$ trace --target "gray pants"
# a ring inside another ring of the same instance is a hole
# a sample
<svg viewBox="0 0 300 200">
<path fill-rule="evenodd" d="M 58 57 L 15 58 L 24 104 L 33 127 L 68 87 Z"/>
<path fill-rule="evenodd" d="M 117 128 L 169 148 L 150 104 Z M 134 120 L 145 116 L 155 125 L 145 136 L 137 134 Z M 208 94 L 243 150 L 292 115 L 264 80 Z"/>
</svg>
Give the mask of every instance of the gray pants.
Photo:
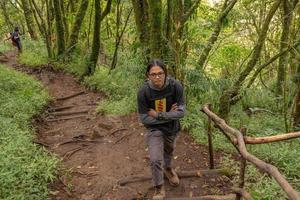
<svg viewBox="0 0 300 200">
<path fill-rule="evenodd" d="M 177 134 L 170 135 L 166 135 L 162 132 L 157 130 L 151 130 L 145 134 L 145 141 L 148 147 L 149 154 L 150 158 L 150 166 L 151 168 L 153 185 L 156 186 L 163 184 L 164 181 L 163 176 L 163 170 L 166 168 L 171 167 L 171 163 L 175 146 L 175 145 Z"/>
</svg>

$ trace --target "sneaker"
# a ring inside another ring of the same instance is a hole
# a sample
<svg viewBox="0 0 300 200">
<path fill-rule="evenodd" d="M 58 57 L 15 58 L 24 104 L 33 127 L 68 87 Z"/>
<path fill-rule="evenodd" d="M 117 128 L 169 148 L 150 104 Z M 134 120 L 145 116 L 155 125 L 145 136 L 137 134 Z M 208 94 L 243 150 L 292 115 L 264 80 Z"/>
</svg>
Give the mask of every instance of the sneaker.
<svg viewBox="0 0 300 200">
<path fill-rule="evenodd" d="M 156 186 L 155 188 L 155 192 L 153 196 L 152 200 L 161 200 L 165 199 L 165 190 L 163 185 L 159 186 Z"/>
<path fill-rule="evenodd" d="M 170 168 L 168 170 L 167 168 L 164 172 L 165 175 L 169 181 L 170 185 L 173 186 L 178 186 L 180 181 L 179 180 L 178 176 L 174 169 Z"/>
</svg>

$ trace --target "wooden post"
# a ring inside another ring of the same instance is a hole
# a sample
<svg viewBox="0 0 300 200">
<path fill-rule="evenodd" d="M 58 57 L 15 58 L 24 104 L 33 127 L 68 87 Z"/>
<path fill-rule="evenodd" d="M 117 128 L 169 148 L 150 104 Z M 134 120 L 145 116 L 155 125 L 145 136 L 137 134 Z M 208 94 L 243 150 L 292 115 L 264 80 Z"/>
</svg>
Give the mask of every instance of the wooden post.
<svg viewBox="0 0 300 200">
<path fill-rule="evenodd" d="M 209 153 L 210 169 L 214 169 L 214 160 L 213 151 L 212 136 L 212 128 L 211 123 L 212 119 L 211 121 L 210 117 L 208 117 L 208 128 L 207 126 L 208 140 Z M 209 104 L 209 110 L 211 106 Z"/>
<path fill-rule="evenodd" d="M 246 159 L 244 159 L 242 155 L 240 155 L 241 157 L 240 172 L 239 188 L 243 189 L 244 188 L 245 178 L 246 163 Z M 241 128 L 241 132 L 245 138 L 247 131 L 247 129 L 246 128 Z M 236 200 L 240 200 L 242 196 L 242 195 L 238 193 L 236 197 Z"/>
</svg>

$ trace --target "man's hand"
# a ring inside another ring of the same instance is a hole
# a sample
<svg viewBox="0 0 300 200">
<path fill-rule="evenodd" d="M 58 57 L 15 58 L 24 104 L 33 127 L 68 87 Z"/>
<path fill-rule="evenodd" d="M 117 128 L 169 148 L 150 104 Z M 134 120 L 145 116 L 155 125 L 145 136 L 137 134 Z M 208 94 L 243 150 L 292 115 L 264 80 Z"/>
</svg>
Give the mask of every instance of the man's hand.
<svg viewBox="0 0 300 200">
<path fill-rule="evenodd" d="M 154 109 L 150 109 L 147 114 L 152 117 L 155 118 L 157 117 L 157 113 Z"/>
<path fill-rule="evenodd" d="M 178 108 L 177 103 L 174 103 L 172 106 L 170 111 L 177 111 Z"/>
</svg>

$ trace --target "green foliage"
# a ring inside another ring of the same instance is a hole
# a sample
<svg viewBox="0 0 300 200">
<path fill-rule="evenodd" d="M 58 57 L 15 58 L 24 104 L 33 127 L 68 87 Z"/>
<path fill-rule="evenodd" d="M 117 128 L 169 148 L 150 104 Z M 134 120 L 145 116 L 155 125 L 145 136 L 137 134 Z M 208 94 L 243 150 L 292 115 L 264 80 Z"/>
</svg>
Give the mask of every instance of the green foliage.
<svg viewBox="0 0 300 200">
<path fill-rule="evenodd" d="M 7 41 L 5 42 L 0 43 L 0 52 L 2 52 L 3 53 L 12 49 L 12 44 L 11 46 L 10 42 Z"/>
<path fill-rule="evenodd" d="M 87 55 L 82 55 L 82 54 L 78 52 L 75 52 L 71 55 L 69 55 L 68 60 L 64 62 L 57 63 L 61 69 L 65 70 L 73 74 L 78 78 L 82 78 L 85 74 L 87 69 Z"/>
<path fill-rule="evenodd" d="M 121 115 L 130 113 L 136 110 L 136 96 L 138 88 L 140 87 L 143 81 L 143 76 L 145 68 L 139 61 L 139 59 L 135 57 L 130 58 L 128 57 L 122 57 L 117 68 L 111 71 L 107 67 L 103 66 L 98 66 L 93 76 L 85 78 L 85 84 L 93 89 L 100 90 L 106 94 L 109 98 L 99 104 L 98 109 L 99 112 L 110 114 L 117 114 Z"/>
<path fill-rule="evenodd" d="M 230 44 L 226 44 L 216 50 L 211 59 L 209 62 L 209 67 L 208 65 L 209 70 L 209 74 L 213 76 L 230 77 L 230 75 L 235 74 L 240 71 L 240 65 L 242 64 L 243 60 L 247 55 L 249 52 L 246 48 L 239 44 L 231 42 Z"/>
<path fill-rule="evenodd" d="M 243 127 L 247 127 L 247 135 L 252 136 L 270 136 L 285 132 L 284 117 L 278 111 L 279 107 L 277 97 L 267 89 L 261 88 L 246 89 L 242 94 L 243 98 L 238 104 L 233 107 L 230 116 L 229 125 L 237 129 Z M 187 70 L 186 75 L 186 82 L 185 87 L 188 103 L 187 107 L 188 111 L 186 116 L 182 121 L 182 127 L 190 132 L 193 137 L 199 142 L 203 144 L 207 144 L 207 116 L 200 112 L 201 105 L 205 103 L 212 103 L 213 110 L 217 113 L 218 109 L 217 102 L 222 90 L 230 85 L 230 80 L 222 79 L 210 79 L 206 77 L 204 73 L 200 73 L 193 70 Z M 248 145 L 248 150 L 259 158 L 276 166 L 289 180 L 289 182 L 293 183 L 296 189 L 300 190 L 300 184 L 297 184 L 300 179 L 299 173 L 300 167 L 298 163 L 300 163 L 299 138 L 292 141 L 286 141 L 268 144 L 258 145 Z M 248 183 L 247 188 L 256 199 L 282 199 L 287 197 L 275 181 L 271 179 L 267 175 L 263 175 L 252 166 L 247 171 Z M 213 128 L 213 142 L 214 148 L 222 150 L 231 153 L 236 153 L 235 149 L 229 142 L 224 135 L 217 130 Z M 256 107 L 268 110 L 267 112 L 263 112 L 249 116 L 244 112 L 245 108 L 254 108 Z M 224 163 L 228 162 L 227 165 L 236 166 L 237 162 L 227 158 Z"/>
<path fill-rule="evenodd" d="M 58 163 L 58 159 L 31 142 L 34 137 L 30 124 L 31 118 L 39 112 L 45 104 L 49 101 L 49 97 L 40 84 L 35 80 L 20 73 L 8 69 L 0 65 L 0 105 L 1 109 L 0 118 L 0 183 L 0 199 L 12 200 L 27 199 L 39 200 L 46 199 L 48 195 L 48 183 L 54 180 Z"/>
<path fill-rule="evenodd" d="M 19 57 L 19 61 L 22 65 L 23 64 L 34 67 L 39 67 L 48 63 L 48 56 L 46 47 L 44 42 L 40 40 L 41 41 L 36 41 L 28 39 L 24 40 L 22 40 L 22 44 L 23 50 Z"/>
</svg>

